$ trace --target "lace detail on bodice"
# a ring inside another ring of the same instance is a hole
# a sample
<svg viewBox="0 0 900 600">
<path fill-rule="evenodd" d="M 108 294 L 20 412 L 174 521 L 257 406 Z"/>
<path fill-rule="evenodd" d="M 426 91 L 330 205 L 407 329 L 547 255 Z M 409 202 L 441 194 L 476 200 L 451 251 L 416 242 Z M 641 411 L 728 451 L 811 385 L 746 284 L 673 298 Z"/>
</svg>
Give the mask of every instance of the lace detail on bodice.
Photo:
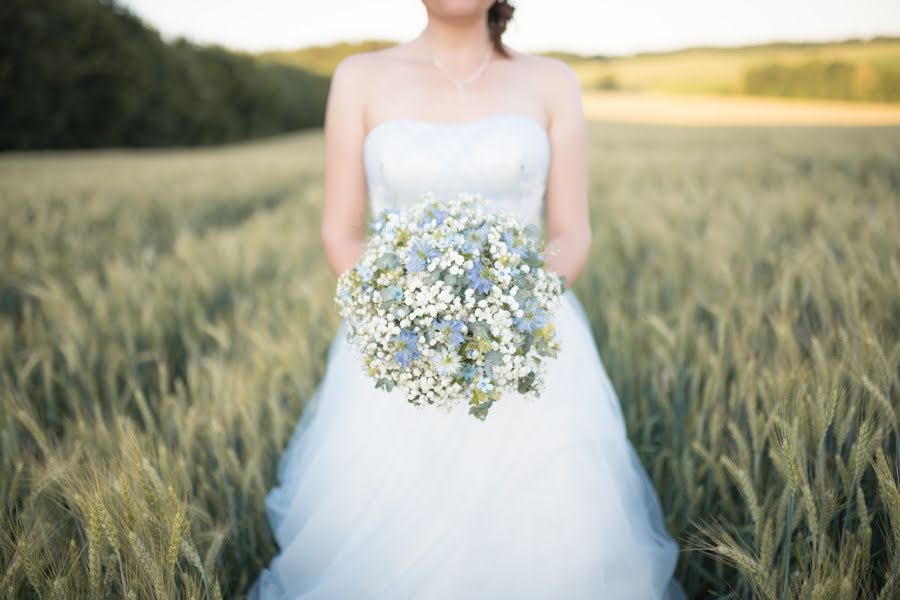
<svg viewBox="0 0 900 600">
<path fill-rule="evenodd" d="M 435 122 L 406 119 L 389 119 L 375 126 L 364 139 L 363 156 L 370 206 L 374 215 L 386 208 L 400 208 L 415 203 L 425 191 L 432 191 L 440 198 L 449 198 L 461 192 L 480 193 L 501 208 L 517 216 L 525 223 L 541 225 L 547 178 L 550 161 L 550 141 L 545 128 L 533 117 L 524 112 L 501 111 L 472 120 Z"/>
</svg>

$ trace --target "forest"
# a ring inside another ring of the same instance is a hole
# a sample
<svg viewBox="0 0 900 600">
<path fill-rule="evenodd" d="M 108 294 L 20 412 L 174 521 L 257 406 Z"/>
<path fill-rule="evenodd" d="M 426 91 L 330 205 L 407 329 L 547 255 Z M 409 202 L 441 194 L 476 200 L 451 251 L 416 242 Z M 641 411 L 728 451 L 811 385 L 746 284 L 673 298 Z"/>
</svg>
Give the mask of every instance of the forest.
<svg viewBox="0 0 900 600">
<path fill-rule="evenodd" d="M 203 46 L 181 39 L 166 44 L 157 32 L 116 2 L 104 0 L 4 0 L 0 12 L 0 112 L 0 150 L 19 149 L 181 146 L 216 144 L 321 126 L 330 77 L 213 46 Z"/>
</svg>

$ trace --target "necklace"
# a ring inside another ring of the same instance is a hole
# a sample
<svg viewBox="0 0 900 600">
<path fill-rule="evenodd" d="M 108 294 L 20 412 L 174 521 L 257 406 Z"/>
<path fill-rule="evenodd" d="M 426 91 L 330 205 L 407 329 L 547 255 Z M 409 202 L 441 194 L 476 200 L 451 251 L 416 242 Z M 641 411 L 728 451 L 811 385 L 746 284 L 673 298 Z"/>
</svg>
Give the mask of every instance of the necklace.
<svg viewBox="0 0 900 600">
<path fill-rule="evenodd" d="M 436 58 L 426 38 L 425 43 L 428 49 L 433 65 L 448 79 L 455 85 L 459 99 L 462 100 L 463 96 L 463 86 L 477 79 L 484 71 L 493 53 L 493 45 L 489 44 L 487 53 L 479 67 L 470 75 L 462 79 L 458 79 L 452 76 L 443 64 Z"/>
</svg>

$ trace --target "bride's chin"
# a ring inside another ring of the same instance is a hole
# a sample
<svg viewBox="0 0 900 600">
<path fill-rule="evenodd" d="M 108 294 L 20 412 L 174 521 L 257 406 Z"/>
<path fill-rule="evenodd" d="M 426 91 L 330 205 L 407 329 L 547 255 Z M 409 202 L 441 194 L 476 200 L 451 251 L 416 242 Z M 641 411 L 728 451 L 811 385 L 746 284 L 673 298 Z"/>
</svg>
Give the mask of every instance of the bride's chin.
<svg viewBox="0 0 900 600">
<path fill-rule="evenodd" d="M 472 17 L 484 15 L 493 3 L 493 0 L 422 0 L 422 2 L 431 14 L 439 17 L 450 18 Z"/>
</svg>

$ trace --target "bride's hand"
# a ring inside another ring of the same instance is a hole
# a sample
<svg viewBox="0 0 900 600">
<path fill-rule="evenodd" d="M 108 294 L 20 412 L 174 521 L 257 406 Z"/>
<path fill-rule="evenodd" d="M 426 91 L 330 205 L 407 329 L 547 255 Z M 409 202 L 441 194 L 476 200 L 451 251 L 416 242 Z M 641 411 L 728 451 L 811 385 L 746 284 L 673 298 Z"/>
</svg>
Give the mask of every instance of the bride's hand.
<svg viewBox="0 0 900 600">
<path fill-rule="evenodd" d="M 342 230 L 338 228 L 334 230 L 328 228 L 323 225 L 321 234 L 327 260 L 333 273 L 338 276 L 354 268 L 362 254 L 365 242 L 363 238 L 358 238 L 342 234 Z"/>
<path fill-rule="evenodd" d="M 545 264 L 547 270 L 560 276 L 566 289 L 570 287 L 581 272 L 587 259 L 591 243 L 591 232 L 589 228 L 578 228 L 569 231 L 565 231 L 548 240 L 545 255 Z"/>
</svg>

